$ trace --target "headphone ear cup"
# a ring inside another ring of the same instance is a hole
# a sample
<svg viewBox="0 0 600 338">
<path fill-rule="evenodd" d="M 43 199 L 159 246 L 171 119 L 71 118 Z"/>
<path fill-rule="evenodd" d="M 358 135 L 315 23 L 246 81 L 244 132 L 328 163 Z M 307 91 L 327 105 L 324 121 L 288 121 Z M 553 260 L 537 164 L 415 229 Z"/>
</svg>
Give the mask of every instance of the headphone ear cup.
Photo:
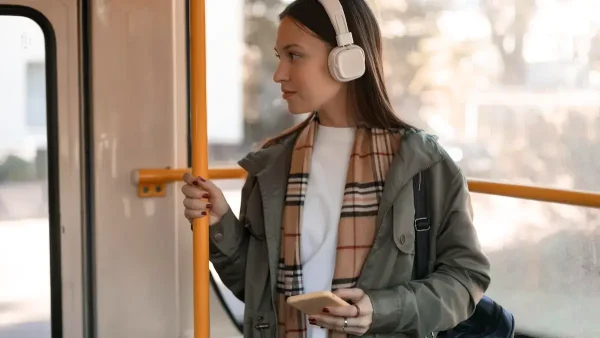
<svg viewBox="0 0 600 338">
<path fill-rule="evenodd" d="M 329 72 L 332 77 L 335 81 L 341 82 L 345 82 L 341 76 L 340 75 L 337 66 L 337 62 L 336 58 L 339 51 L 340 47 L 334 47 L 329 54 L 328 59 L 328 64 Z"/>
<path fill-rule="evenodd" d="M 361 77 L 365 72 L 365 57 L 363 49 L 359 46 L 351 45 L 350 46 L 336 47 L 331 51 L 328 57 L 328 63 L 329 71 L 332 77 L 335 80 L 339 82 L 348 82 Z"/>
</svg>

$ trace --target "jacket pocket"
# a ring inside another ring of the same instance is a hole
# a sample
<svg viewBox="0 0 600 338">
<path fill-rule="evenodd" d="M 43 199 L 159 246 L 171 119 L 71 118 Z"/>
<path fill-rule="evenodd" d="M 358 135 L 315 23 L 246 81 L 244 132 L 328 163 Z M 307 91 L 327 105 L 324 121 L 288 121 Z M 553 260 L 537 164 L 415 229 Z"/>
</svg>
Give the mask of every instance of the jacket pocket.
<svg viewBox="0 0 600 338">
<path fill-rule="evenodd" d="M 396 246 L 400 251 L 406 254 L 415 254 L 415 238 L 414 215 L 414 208 L 410 208 L 404 203 L 400 203 L 396 202 L 393 207 L 393 239 Z"/>
<path fill-rule="evenodd" d="M 394 204 L 392 212 L 392 240 L 390 244 L 390 250 L 387 261 L 379 275 L 385 283 L 387 287 L 401 284 L 412 279 L 415 260 L 415 233 L 413 216 L 415 212 L 404 203 L 398 202 Z"/>
</svg>

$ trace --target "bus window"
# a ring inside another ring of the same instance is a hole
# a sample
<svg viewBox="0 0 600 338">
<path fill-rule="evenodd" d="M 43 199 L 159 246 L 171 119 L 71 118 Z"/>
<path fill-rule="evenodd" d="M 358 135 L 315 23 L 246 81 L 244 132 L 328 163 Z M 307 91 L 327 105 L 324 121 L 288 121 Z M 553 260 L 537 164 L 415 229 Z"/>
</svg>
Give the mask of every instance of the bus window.
<svg viewBox="0 0 600 338">
<path fill-rule="evenodd" d="M 368 0 L 378 18 L 383 38 L 384 66 L 389 97 L 397 114 L 406 121 L 438 136 L 441 143 L 469 177 L 560 188 L 600 191 L 600 162 L 596 155 L 600 146 L 600 21 L 594 1 L 479 0 L 475 1 L 406 1 Z M 595 210 L 474 194 L 473 200 L 477 228 L 483 244 L 493 261 L 491 294 L 516 313 L 518 329 L 546 336 L 574 333 L 591 336 L 600 334 L 594 324 L 599 312 L 592 310 L 582 314 L 580 309 L 598 309 L 598 255 L 600 216 Z M 232 165 L 263 141 L 304 118 L 291 116 L 281 98 L 278 86 L 271 79 L 278 63 L 272 51 L 278 21 L 277 15 L 289 1 L 267 0 L 244 6 L 245 1 L 237 0 L 225 4 L 214 0 L 214 15 L 207 16 L 209 163 L 212 168 Z M 231 204 L 238 206 L 242 179 L 221 184 Z M 217 76 L 223 69 L 242 76 Z M 581 307 L 584 298 L 589 307 Z"/>
<path fill-rule="evenodd" d="M 37 23 L 27 17 L 0 15 L 0 102 L 0 337 L 42 338 L 51 336 L 49 232 L 46 115 L 46 90 L 45 39 L 43 31 Z"/>
</svg>

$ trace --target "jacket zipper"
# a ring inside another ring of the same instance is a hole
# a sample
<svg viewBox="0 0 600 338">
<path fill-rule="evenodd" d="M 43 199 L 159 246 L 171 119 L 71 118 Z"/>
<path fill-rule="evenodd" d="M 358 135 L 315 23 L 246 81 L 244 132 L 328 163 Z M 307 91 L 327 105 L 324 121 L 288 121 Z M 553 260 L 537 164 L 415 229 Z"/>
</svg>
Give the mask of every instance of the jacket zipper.
<svg viewBox="0 0 600 338">
<path fill-rule="evenodd" d="M 263 323 L 263 317 L 261 316 L 260 315 L 257 319 L 257 323 L 255 326 L 255 328 L 259 331 L 262 338 L 267 338 L 265 335 L 265 331 L 269 326 L 269 324 L 267 323 Z"/>
<path fill-rule="evenodd" d="M 278 311 L 276 303 L 276 297 L 278 297 L 277 288 L 275 288 L 275 292 L 272 291 L 270 285 L 269 288 L 269 292 L 271 296 L 271 300 L 272 310 L 274 311 L 275 323 L 278 323 Z M 262 197 L 262 192 L 259 181 L 255 176 L 253 184 L 257 185 L 259 189 L 261 192 L 261 199 Z M 276 325 L 274 329 L 275 331 L 276 336 L 278 336 L 279 325 Z M 261 332 L 261 336 L 264 338 L 264 330 L 260 330 Z M 260 323 L 262 320 L 262 316 L 258 318 Z M 270 276 L 269 277 L 269 283 L 272 283 Z M 277 274 L 275 274 L 275 279 L 277 279 Z M 264 241 L 267 241 L 266 237 Z"/>
</svg>

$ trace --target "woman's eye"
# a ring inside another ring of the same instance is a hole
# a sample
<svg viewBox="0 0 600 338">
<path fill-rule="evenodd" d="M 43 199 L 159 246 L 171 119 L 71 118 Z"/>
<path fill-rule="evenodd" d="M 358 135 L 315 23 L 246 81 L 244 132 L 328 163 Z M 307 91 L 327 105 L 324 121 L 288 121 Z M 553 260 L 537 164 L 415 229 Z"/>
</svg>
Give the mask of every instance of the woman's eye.
<svg viewBox="0 0 600 338">
<path fill-rule="evenodd" d="M 300 58 L 300 55 L 295 53 L 288 53 L 284 55 L 288 58 L 288 59 L 293 61 L 294 60 Z M 275 54 L 275 56 L 278 60 L 279 59 L 281 58 L 279 54 Z"/>
</svg>

